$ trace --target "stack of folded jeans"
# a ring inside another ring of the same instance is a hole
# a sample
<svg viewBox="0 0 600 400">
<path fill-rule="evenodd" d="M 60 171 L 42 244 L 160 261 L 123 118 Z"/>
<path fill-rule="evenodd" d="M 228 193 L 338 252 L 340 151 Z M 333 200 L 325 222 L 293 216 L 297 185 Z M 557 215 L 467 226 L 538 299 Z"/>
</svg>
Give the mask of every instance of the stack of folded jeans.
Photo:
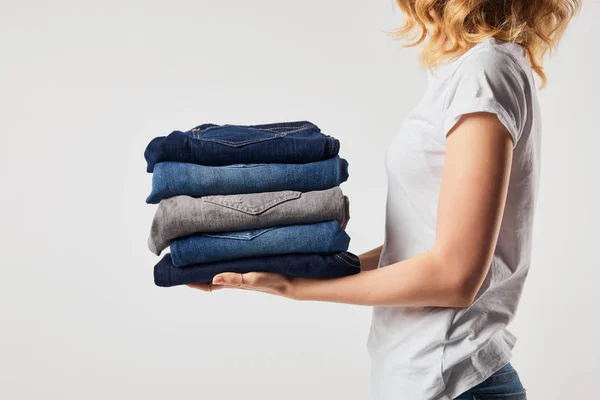
<svg viewBox="0 0 600 400">
<path fill-rule="evenodd" d="M 159 205 L 153 220 L 148 244 L 151 251 L 158 255 L 169 246 L 171 253 L 164 256 L 154 268 L 155 285 L 166 287 L 185 284 L 209 282 L 219 273 L 263 271 L 308 278 L 333 278 L 358 273 L 360 269 L 358 257 L 347 251 L 350 239 L 344 230 L 349 219 L 349 202 L 338 186 L 348 178 L 348 162 L 338 156 L 339 142 L 331 136 L 324 135 L 316 125 L 306 121 L 247 126 L 204 124 L 186 132 L 175 131 L 167 136 L 154 138 L 146 148 L 147 171 L 153 173 L 152 190 L 145 202 Z"/>
</svg>

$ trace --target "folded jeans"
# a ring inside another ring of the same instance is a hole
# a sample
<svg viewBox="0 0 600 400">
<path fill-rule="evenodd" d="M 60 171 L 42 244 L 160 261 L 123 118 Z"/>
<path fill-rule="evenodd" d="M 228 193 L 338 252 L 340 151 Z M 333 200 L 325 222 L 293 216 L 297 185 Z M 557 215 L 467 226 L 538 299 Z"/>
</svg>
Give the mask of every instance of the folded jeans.
<svg viewBox="0 0 600 400">
<path fill-rule="evenodd" d="M 181 195 L 186 195 L 194 197 L 214 195 L 244 194 L 290 190 L 304 192 L 328 189 L 339 185 L 348 179 L 348 165 L 347 161 L 337 156 L 326 160 L 302 164 L 239 164 L 223 166 L 208 166 L 177 162 L 163 162 L 156 164 L 152 178 L 152 190 L 145 202 L 155 204 L 166 198 Z"/>
<path fill-rule="evenodd" d="M 291 254 L 246 258 L 207 264 L 195 265 L 181 268 L 173 266 L 170 252 L 165 255 L 154 268 L 154 278 L 156 286 L 165 287 L 188 284 L 211 282 L 215 275 L 225 272 L 243 273 L 254 272 L 272 272 L 294 277 L 325 279 L 333 278 L 356 274 L 360 272 L 360 259 L 355 255 L 348 252 L 329 254 Z"/>
<path fill-rule="evenodd" d="M 196 264 L 202 264 L 251 257 L 264 256 L 282 254 L 331 253 L 346 251 L 349 245 L 350 237 L 346 234 L 337 221 L 328 221 L 312 224 L 294 225 L 245 231 L 194 235 L 172 240 L 170 246 L 173 265 L 179 267 Z"/>
<path fill-rule="evenodd" d="M 349 219 L 349 201 L 338 186 L 327 190 L 306 192 L 290 191 L 270 192 L 239 195 L 225 195 L 200 197 L 178 196 L 165 199 L 160 202 L 152 223 L 148 244 L 151 251 L 158 255 L 169 245 L 169 241 L 176 238 L 198 233 L 232 232 L 281 226 L 314 223 L 328 221 L 337 221 L 344 230 Z"/>
<path fill-rule="evenodd" d="M 298 121 L 257 125 L 226 125 L 202 124 L 188 131 L 175 131 L 167 136 L 154 138 L 148 145 L 144 153 L 147 163 L 147 171 L 151 173 L 158 162 L 173 161 L 214 166 L 245 163 L 308 163 L 322 160 L 337 156 L 339 149 L 339 141 L 330 136 L 322 134 L 317 126 L 307 121 Z"/>
</svg>

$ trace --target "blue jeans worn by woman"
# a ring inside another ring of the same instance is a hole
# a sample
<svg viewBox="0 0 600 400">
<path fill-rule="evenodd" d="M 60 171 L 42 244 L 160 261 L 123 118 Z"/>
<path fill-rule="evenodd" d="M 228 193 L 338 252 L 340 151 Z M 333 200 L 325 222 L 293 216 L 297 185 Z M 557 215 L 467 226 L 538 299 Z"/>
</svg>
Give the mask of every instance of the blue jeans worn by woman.
<svg viewBox="0 0 600 400">
<path fill-rule="evenodd" d="M 519 378 L 517 371 L 509 363 L 505 366 L 496 372 L 486 380 L 457 397 L 455 400 L 526 400 L 526 392 Z"/>
</svg>

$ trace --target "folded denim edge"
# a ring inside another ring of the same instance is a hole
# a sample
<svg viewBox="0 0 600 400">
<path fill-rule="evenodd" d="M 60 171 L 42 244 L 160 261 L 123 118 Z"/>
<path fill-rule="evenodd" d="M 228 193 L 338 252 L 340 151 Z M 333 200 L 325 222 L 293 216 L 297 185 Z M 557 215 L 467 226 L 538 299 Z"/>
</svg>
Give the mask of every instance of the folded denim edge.
<svg viewBox="0 0 600 400">
<path fill-rule="evenodd" d="M 346 182 L 349 177 L 349 164 L 347 160 L 343 158 L 340 158 L 340 184 L 344 182 Z"/>
<path fill-rule="evenodd" d="M 159 250 L 157 245 L 156 245 L 152 239 L 152 235 L 151 234 L 148 238 L 147 242 L 149 250 L 154 254 L 158 256 L 161 254 L 162 250 L 163 249 Z"/>
<path fill-rule="evenodd" d="M 348 197 L 344 195 L 343 197 L 344 205 L 344 213 L 343 220 L 342 224 L 340 224 L 343 230 L 344 229 L 345 230 L 349 222 L 350 218 L 350 201 Z"/>
</svg>

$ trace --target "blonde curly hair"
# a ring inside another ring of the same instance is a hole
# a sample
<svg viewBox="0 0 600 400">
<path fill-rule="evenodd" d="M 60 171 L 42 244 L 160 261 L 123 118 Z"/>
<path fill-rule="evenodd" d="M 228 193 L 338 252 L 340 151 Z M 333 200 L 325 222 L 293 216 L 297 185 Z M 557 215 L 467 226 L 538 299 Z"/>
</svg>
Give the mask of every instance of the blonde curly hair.
<svg viewBox="0 0 600 400">
<path fill-rule="evenodd" d="M 541 78 L 543 87 L 546 83 L 546 76 L 543 70 L 542 61 L 545 55 L 554 49 L 571 19 L 581 8 L 581 0 L 395 0 L 405 17 L 404 24 L 398 29 L 390 33 L 394 36 L 409 40 L 408 46 L 414 46 L 425 42 L 421 55 L 421 64 L 425 67 L 430 68 L 460 56 L 475 44 L 492 37 L 501 40 L 520 44 L 524 49 L 532 68 Z"/>
</svg>

